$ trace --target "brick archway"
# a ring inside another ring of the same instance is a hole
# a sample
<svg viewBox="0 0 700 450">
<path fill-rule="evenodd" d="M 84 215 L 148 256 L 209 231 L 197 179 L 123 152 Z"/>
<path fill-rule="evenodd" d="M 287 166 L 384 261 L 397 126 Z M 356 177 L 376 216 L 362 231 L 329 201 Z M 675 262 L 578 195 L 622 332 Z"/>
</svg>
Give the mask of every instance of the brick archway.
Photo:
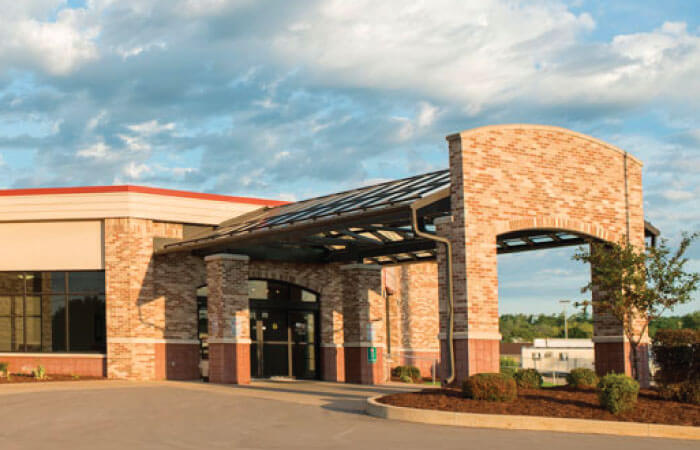
<svg viewBox="0 0 700 450">
<path fill-rule="evenodd" d="M 299 286 L 313 291 L 321 296 L 328 294 L 332 287 L 328 282 L 329 274 L 325 273 L 330 269 L 327 265 L 309 264 L 307 268 L 306 265 L 297 263 L 282 263 L 278 262 L 274 264 L 267 263 L 262 261 L 252 261 L 249 267 L 249 279 L 265 279 L 281 281 Z"/>
<path fill-rule="evenodd" d="M 619 242 L 623 235 L 615 231 L 608 230 L 596 224 L 568 218 L 563 216 L 547 215 L 540 215 L 538 216 L 499 222 L 494 228 L 496 236 L 515 231 L 536 230 L 554 230 L 568 232 L 593 238 L 601 241 L 610 242 Z"/>
<path fill-rule="evenodd" d="M 634 245 L 644 246 L 644 230 L 641 162 L 624 151 L 592 137 L 561 128 L 538 125 L 516 124 L 483 127 L 448 136 L 450 161 L 452 221 L 438 226 L 438 232 L 450 239 L 453 248 L 454 338 L 455 366 L 457 381 L 471 374 L 481 372 L 497 372 L 499 357 L 497 239 L 499 235 L 517 230 L 536 229 L 563 230 L 614 243 L 627 236 Z M 605 342 L 605 353 L 625 354 L 621 328 L 595 326 L 596 342 Z M 446 323 L 444 314 L 441 321 L 442 351 L 446 356 Z M 625 361 L 616 356 L 621 361 L 614 367 L 626 370 Z M 442 310 L 446 310 L 446 296 L 441 294 Z"/>
</svg>

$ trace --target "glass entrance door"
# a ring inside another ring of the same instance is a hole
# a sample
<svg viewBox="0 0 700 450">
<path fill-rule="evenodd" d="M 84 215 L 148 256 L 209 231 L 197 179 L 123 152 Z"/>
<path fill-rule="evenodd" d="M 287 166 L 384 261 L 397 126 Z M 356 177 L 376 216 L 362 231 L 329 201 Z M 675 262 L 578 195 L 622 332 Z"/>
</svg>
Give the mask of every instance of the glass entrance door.
<svg viewBox="0 0 700 450">
<path fill-rule="evenodd" d="M 316 330 L 316 313 L 308 311 L 289 311 L 289 317 L 291 341 L 292 374 L 295 378 L 306 379 L 310 379 L 317 378 Z"/>
<path fill-rule="evenodd" d="M 316 312 L 274 309 L 251 309 L 250 316 L 251 341 L 251 372 L 254 377 L 288 376 L 300 379 L 311 379 L 317 377 L 317 365 Z"/>
</svg>

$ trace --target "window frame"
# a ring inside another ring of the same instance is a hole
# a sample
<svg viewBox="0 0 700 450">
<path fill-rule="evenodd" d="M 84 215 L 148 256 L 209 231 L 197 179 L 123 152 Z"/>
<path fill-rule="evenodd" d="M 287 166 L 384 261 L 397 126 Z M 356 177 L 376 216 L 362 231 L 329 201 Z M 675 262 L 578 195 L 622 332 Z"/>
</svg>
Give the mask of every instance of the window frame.
<svg viewBox="0 0 700 450">
<path fill-rule="evenodd" d="M 104 335 L 105 350 L 99 351 L 70 351 L 70 301 L 73 296 L 93 296 L 106 298 L 106 270 L 76 270 L 64 271 L 58 270 L 46 271 L 34 270 L 32 271 L 0 271 L 0 275 L 16 274 L 23 280 L 21 292 L 0 289 L 0 296 L 11 298 L 10 315 L 2 315 L 3 318 L 10 317 L 10 331 L 11 335 L 10 350 L 2 353 L 15 353 L 19 354 L 32 353 L 59 353 L 63 354 L 70 353 L 78 353 L 83 354 L 98 353 L 102 354 L 106 352 L 106 319 L 104 323 L 105 330 Z M 44 347 L 44 337 L 45 333 L 44 326 L 46 320 L 52 321 L 53 317 L 52 304 L 51 299 L 55 297 L 63 297 L 65 330 L 65 350 L 53 350 L 53 342 L 49 349 Z M 103 273 L 104 282 L 100 290 L 87 290 L 71 291 L 69 281 L 70 273 Z M 37 292 L 28 290 L 29 275 L 36 274 L 46 275 L 63 273 L 63 291 L 53 290 L 52 282 L 48 282 L 48 290 L 41 289 Z M 39 351 L 27 351 L 27 317 L 34 318 L 39 318 Z M 21 316 L 15 312 L 15 298 L 22 298 L 22 337 L 21 350 L 14 350 L 16 332 L 15 319 Z M 27 297 L 39 297 L 40 305 L 39 314 L 27 314 Z M 50 304 L 48 318 L 43 312 L 44 296 L 49 296 Z"/>
</svg>

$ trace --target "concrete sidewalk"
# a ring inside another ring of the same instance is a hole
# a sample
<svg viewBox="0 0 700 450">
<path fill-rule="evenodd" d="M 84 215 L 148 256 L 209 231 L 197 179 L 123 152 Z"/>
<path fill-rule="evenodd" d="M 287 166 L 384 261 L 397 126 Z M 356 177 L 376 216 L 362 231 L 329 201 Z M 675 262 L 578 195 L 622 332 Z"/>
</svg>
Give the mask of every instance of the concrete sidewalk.
<svg viewBox="0 0 700 450">
<path fill-rule="evenodd" d="M 405 385 L 376 387 L 316 382 L 287 382 L 257 381 L 248 386 L 219 386 L 200 383 L 171 382 L 147 383 L 104 381 L 74 382 L 0 386 L 0 400 L 4 414 L 0 424 L 0 449 L 142 449 L 323 448 L 363 450 L 397 448 L 406 449 L 515 448 L 519 450 L 551 448 L 611 450 L 695 449 L 698 442 L 686 441 L 563 434 L 559 433 L 473 429 L 405 423 L 372 418 L 362 414 L 365 398 L 380 393 L 407 389 Z"/>
</svg>

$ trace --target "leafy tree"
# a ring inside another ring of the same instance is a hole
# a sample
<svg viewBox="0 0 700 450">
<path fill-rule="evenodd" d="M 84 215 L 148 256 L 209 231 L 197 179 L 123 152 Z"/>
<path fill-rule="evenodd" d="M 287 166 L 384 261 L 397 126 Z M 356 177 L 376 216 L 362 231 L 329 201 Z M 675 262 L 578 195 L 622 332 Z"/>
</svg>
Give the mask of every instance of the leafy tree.
<svg viewBox="0 0 700 450">
<path fill-rule="evenodd" d="M 596 312 L 606 312 L 619 321 L 630 344 L 632 356 L 632 369 L 634 378 L 638 379 L 638 347 L 649 326 L 650 321 L 659 318 L 663 313 L 691 300 L 692 293 L 697 289 L 700 282 L 700 274 L 686 272 L 685 266 L 688 261 L 684 254 L 698 234 L 684 234 L 676 252 L 671 250 L 666 239 L 661 240 L 660 246 L 639 249 L 628 242 L 616 243 L 592 243 L 588 249 L 580 248 L 573 258 L 591 264 L 592 281 L 583 288 L 582 292 L 595 291 L 599 294 L 593 303 Z M 587 306 L 591 302 L 583 301 L 578 306 Z"/>
</svg>

